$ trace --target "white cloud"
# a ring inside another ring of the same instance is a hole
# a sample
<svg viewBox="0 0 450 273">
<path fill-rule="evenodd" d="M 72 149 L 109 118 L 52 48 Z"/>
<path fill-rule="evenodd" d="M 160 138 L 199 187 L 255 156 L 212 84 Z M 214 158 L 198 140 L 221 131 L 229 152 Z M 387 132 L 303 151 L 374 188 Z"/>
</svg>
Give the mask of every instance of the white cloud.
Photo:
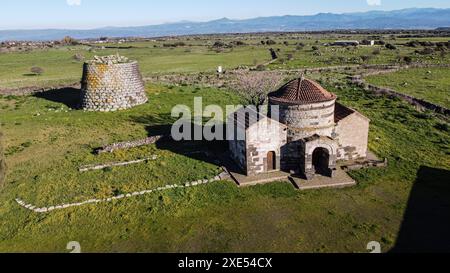
<svg viewBox="0 0 450 273">
<path fill-rule="evenodd" d="M 80 6 L 81 4 L 81 0 L 66 0 L 68 5 L 71 6 Z"/>
<path fill-rule="evenodd" d="M 381 0 L 367 0 L 367 4 L 370 6 L 380 6 L 381 4 Z"/>
</svg>

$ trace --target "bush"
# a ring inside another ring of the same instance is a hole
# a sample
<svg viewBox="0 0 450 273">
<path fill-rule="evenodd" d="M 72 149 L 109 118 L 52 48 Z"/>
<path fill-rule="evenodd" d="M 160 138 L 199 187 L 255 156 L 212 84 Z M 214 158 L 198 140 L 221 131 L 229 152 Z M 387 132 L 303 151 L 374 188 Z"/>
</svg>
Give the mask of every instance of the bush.
<svg viewBox="0 0 450 273">
<path fill-rule="evenodd" d="M 30 70 L 31 73 L 38 76 L 42 75 L 44 73 L 44 69 L 40 67 L 32 67 Z"/>
<path fill-rule="evenodd" d="M 318 51 L 319 49 L 319 47 L 317 46 L 312 46 L 312 50 L 314 51 Z"/>
<path fill-rule="evenodd" d="M 244 46 L 247 44 L 245 42 L 241 41 L 237 40 L 239 41 L 234 41 L 233 44 L 235 44 L 237 46 Z"/>
<path fill-rule="evenodd" d="M 85 58 L 83 54 L 79 53 L 78 53 L 74 55 L 73 58 L 74 59 L 77 61 L 83 61 Z"/>
<path fill-rule="evenodd" d="M 397 48 L 395 45 L 391 44 L 386 44 L 385 47 L 390 50 L 396 50 Z"/>
<path fill-rule="evenodd" d="M 260 64 L 258 66 L 257 64 L 256 71 L 265 71 L 266 69 L 266 67 L 264 65 Z"/>
<path fill-rule="evenodd" d="M 226 44 L 224 42 L 220 41 L 216 41 L 213 45 L 214 48 L 222 48 L 226 47 Z"/>
<path fill-rule="evenodd" d="M 176 42 L 174 43 L 165 43 L 164 42 L 163 47 L 182 47 L 187 45 L 183 42 Z"/>
<path fill-rule="evenodd" d="M 373 55 L 377 55 L 381 54 L 381 50 L 379 48 L 375 49 L 372 53 Z"/>
<path fill-rule="evenodd" d="M 448 132 L 450 131 L 449 128 L 448 124 L 446 123 L 439 123 L 435 125 L 435 128 L 441 131 Z"/>
<path fill-rule="evenodd" d="M 434 49 L 432 48 L 427 47 L 427 48 L 422 49 L 424 50 L 418 51 L 419 50 L 415 51 L 415 52 L 421 55 L 430 55 L 434 53 Z"/>
<path fill-rule="evenodd" d="M 371 56 L 367 55 L 363 55 L 360 57 L 363 62 L 368 62 L 371 58 Z"/>
<path fill-rule="evenodd" d="M 266 43 L 268 45 L 276 45 L 277 43 L 273 40 L 267 40 Z"/>
<path fill-rule="evenodd" d="M 405 56 L 402 58 L 405 63 L 410 64 L 411 64 L 413 60 L 412 61 L 412 57 L 408 56 Z"/>
</svg>

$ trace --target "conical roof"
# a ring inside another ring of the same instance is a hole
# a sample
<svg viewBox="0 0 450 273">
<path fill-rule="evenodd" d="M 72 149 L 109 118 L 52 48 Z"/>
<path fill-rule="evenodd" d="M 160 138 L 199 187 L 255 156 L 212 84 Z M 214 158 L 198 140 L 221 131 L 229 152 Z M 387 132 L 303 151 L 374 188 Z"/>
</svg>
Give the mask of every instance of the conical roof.
<svg viewBox="0 0 450 273">
<path fill-rule="evenodd" d="M 296 104 L 308 104 L 324 102 L 334 100 L 338 97 L 336 95 L 326 90 L 316 82 L 311 80 L 302 78 L 298 78 L 289 82 L 278 90 L 269 94 L 269 98 L 271 101 L 283 103 Z"/>
</svg>

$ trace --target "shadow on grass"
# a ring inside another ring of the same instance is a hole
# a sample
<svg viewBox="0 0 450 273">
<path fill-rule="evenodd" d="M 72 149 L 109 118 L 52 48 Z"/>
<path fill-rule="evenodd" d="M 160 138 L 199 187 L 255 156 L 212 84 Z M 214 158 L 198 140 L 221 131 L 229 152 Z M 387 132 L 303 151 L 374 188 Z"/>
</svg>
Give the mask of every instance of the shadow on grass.
<svg viewBox="0 0 450 273">
<path fill-rule="evenodd" d="M 410 197 L 396 245 L 391 252 L 418 252 L 423 253 L 450 252 L 450 171 L 422 166 L 418 172 L 417 179 L 411 191 Z"/>
<path fill-rule="evenodd" d="M 58 103 L 62 103 L 69 107 L 73 109 L 79 109 L 81 104 L 81 91 L 80 89 L 72 88 L 62 88 L 64 89 L 60 89 L 50 90 L 45 92 L 37 93 L 34 95 L 35 97 Z"/>
<path fill-rule="evenodd" d="M 171 137 L 172 124 L 177 120 L 171 117 L 170 115 L 165 114 L 163 115 L 150 115 L 131 118 L 133 122 L 141 123 L 146 125 L 146 129 L 149 137 L 162 135 L 167 136 L 156 142 L 156 145 L 158 149 L 169 151 L 186 157 L 205 162 L 219 166 L 222 166 L 221 156 L 228 150 L 228 145 L 227 141 L 218 141 L 194 140 L 194 134 L 195 130 L 204 130 L 206 127 L 198 125 L 192 123 L 187 126 L 191 126 L 191 140 L 174 141 Z M 209 130 L 212 128 L 206 128 Z"/>
</svg>

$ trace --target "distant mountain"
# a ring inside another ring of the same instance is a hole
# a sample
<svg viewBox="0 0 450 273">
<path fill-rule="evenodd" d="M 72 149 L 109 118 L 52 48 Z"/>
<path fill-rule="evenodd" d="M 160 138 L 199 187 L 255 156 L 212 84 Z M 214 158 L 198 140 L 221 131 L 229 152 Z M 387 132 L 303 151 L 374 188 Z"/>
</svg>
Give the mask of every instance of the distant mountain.
<svg viewBox="0 0 450 273">
<path fill-rule="evenodd" d="M 0 31 L 0 41 L 11 40 L 56 40 L 68 35 L 78 39 L 89 38 L 97 38 L 102 36 L 113 37 L 153 37 L 200 34 L 233 33 L 270 32 L 293 31 L 309 31 L 351 29 L 432 29 L 450 26 L 450 9 L 436 9 L 432 8 L 420 9 L 409 9 L 390 11 L 373 11 L 357 13 L 347 13 L 341 14 L 323 13 L 307 16 L 288 16 L 266 17 L 242 20 L 232 20 L 227 18 L 206 22 L 190 22 L 186 21 L 175 23 L 135 27 L 109 27 L 87 30 L 46 29 L 42 30 L 6 30 Z"/>
</svg>

